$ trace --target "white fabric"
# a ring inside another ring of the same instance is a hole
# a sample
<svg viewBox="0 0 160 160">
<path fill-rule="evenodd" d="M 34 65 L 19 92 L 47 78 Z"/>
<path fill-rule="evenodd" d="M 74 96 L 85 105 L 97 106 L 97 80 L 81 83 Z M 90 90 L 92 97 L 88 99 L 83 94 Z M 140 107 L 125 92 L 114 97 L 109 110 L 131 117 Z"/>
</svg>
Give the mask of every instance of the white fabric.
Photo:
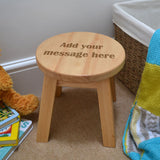
<svg viewBox="0 0 160 160">
<path fill-rule="evenodd" d="M 160 28 L 160 0 L 134 0 L 132 1 L 123 2 L 115 3 L 113 6 L 113 23 L 114 23 L 126 33 L 143 44 L 144 45 L 148 47 L 149 45 L 150 40 L 155 30 Z"/>
</svg>

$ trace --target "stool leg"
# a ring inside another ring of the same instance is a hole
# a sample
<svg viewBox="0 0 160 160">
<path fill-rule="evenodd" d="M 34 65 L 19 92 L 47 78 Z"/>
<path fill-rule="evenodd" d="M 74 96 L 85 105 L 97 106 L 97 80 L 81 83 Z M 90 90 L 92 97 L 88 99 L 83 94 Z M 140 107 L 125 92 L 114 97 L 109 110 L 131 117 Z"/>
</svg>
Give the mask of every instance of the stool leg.
<svg viewBox="0 0 160 160">
<path fill-rule="evenodd" d="M 115 84 L 115 80 L 113 76 L 111 79 L 110 77 L 111 85 L 112 97 L 114 103 L 116 101 L 116 97 Z"/>
<path fill-rule="evenodd" d="M 61 96 L 62 92 L 62 87 L 58 86 L 56 88 L 56 97 L 57 97 Z"/>
<path fill-rule="evenodd" d="M 103 81 L 102 81 L 97 84 L 97 88 L 99 103 L 100 116 L 101 122 L 102 133 L 103 141 L 103 145 L 107 147 L 115 147 L 115 137 L 114 120 L 113 105 L 111 91 L 111 87 L 110 80 L 108 79 Z"/>
<path fill-rule="evenodd" d="M 37 142 L 48 142 L 50 127 L 51 123 L 51 119 L 52 115 L 53 107 L 55 96 L 57 80 L 54 80 L 53 78 L 46 76 L 44 78 L 42 94 L 40 108 L 39 118 L 38 122 L 37 135 Z"/>
</svg>

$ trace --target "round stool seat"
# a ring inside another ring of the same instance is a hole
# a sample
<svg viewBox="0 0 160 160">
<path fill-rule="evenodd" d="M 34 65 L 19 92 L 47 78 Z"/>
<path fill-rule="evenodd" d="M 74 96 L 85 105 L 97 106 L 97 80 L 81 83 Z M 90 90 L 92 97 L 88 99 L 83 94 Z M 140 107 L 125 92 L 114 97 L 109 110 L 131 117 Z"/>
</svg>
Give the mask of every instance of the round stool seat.
<svg viewBox="0 0 160 160">
<path fill-rule="evenodd" d="M 41 43 L 37 50 L 36 54 L 37 62 L 40 68 L 44 73 L 56 78 L 58 80 L 77 82 L 92 82 L 97 81 L 111 77 L 117 73 L 121 70 L 124 64 L 125 57 L 125 53 L 123 48 L 118 42 L 111 38 L 104 35 L 95 33 L 87 32 L 72 32 L 70 33 L 66 33 L 55 36 L 48 39 Z"/>
</svg>

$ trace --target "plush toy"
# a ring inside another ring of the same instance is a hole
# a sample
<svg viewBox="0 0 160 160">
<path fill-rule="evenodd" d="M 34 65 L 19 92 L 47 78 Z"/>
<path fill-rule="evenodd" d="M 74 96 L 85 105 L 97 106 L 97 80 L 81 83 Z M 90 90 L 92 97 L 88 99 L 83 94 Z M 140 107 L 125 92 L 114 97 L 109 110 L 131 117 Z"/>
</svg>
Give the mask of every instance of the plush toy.
<svg viewBox="0 0 160 160">
<path fill-rule="evenodd" d="M 15 91 L 12 87 L 13 87 L 13 83 L 11 78 L 8 74 L 1 65 L 0 67 L 0 102 L 3 103 L 4 103 L 17 111 L 21 115 L 27 115 L 33 112 L 38 106 L 39 102 L 37 97 L 31 94 L 27 95 L 21 95 Z"/>
</svg>

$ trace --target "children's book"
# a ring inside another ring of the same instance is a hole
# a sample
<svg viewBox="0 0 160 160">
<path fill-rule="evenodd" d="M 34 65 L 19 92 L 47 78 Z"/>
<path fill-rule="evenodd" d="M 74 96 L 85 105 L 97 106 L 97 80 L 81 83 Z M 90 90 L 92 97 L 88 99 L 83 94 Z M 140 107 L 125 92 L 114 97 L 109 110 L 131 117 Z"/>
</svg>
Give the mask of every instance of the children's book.
<svg viewBox="0 0 160 160">
<path fill-rule="evenodd" d="M 21 120 L 20 124 L 19 135 L 19 142 L 17 146 L 10 146 L 0 147 L 0 160 L 8 160 L 8 159 L 14 152 L 23 141 L 28 135 L 31 131 L 33 128 L 32 121 L 30 120 Z"/>
<path fill-rule="evenodd" d="M 18 118 L 19 114 L 16 110 L 15 110 L 11 108 L 10 107 L 5 105 L 5 104 L 1 105 L 0 106 L 0 129 L 10 125 L 18 121 L 19 121 L 19 116 Z"/>
<path fill-rule="evenodd" d="M 1 129 L 0 130 L 0 146 L 14 146 L 18 144 L 18 140 L 19 126 L 19 121 L 16 121 L 18 122 L 12 124 L 12 125 L 5 127 Z"/>
</svg>

